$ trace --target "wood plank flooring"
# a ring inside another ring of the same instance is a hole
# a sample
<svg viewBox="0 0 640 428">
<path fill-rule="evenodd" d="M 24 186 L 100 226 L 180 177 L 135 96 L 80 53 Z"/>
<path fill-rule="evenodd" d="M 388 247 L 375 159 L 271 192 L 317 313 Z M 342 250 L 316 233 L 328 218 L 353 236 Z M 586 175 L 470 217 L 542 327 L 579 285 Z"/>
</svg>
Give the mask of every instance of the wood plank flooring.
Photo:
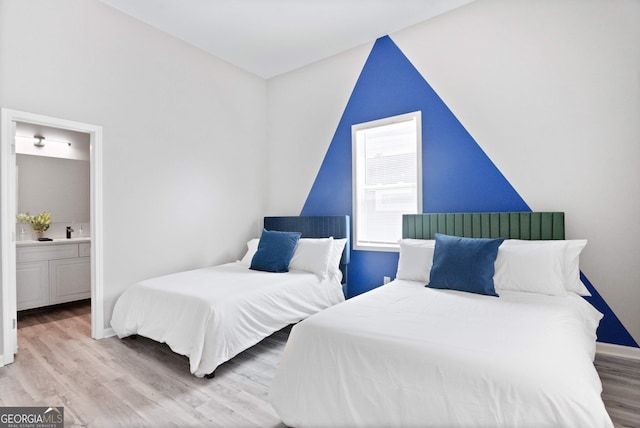
<svg viewBox="0 0 640 428">
<path fill-rule="evenodd" d="M 289 332 L 288 328 L 276 333 L 218 368 L 215 379 L 209 380 L 191 376 L 187 358 L 175 354 L 165 345 L 143 338 L 119 340 L 115 337 L 97 341 L 90 338 L 90 307 L 87 301 L 79 304 L 62 305 L 54 310 L 30 312 L 19 317 L 19 351 L 13 364 L 0 368 L 0 406 L 64 406 L 66 426 L 89 427 L 258 427 L 285 428 L 268 402 L 268 390 Z M 640 361 L 598 356 L 596 366 L 603 382 L 603 399 L 616 427 L 640 427 Z"/>
<path fill-rule="evenodd" d="M 288 334 L 288 329 L 278 332 L 217 369 L 215 379 L 208 380 L 190 375 L 188 358 L 173 353 L 167 346 L 142 337 L 122 340 L 115 337 L 97 341 L 90 338 L 90 306 L 86 302 L 82 304 L 63 305 L 54 311 L 42 311 L 20 316 L 18 322 L 19 350 L 15 362 L 0 369 L 0 406 L 64 406 L 65 426 L 114 427 L 284 427 L 268 402 L 268 390 Z"/>
<path fill-rule="evenodd" d="M 634 428 L 640 428 L 640 361 L 636 360 L 609 356 L 597 355 L 594 363 L 603 384 L 603 389 L 602 398 L 609 414 L 617 427 Z"/>
</svg>

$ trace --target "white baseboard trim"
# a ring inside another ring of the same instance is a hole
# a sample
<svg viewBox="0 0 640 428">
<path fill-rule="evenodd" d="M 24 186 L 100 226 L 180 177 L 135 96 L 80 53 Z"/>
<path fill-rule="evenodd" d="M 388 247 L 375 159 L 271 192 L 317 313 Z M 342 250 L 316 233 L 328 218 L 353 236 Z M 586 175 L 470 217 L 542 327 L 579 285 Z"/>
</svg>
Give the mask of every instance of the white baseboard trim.
<svg viewBox="0 0 640 428">
<path fill-rule="evenodd" d="M 103 338 L 108 338 L 116 335 L 115 330 L 114 332 L 113 328 L 106 328 L 108 329 L 104 329 L 103 334 Z"/>
<path fill-rule="evenodd" d="M 596 342 L 596 353 L 598 354 L 619 357 L 628 358 L 640 361 L 640 348 L 619 345 L 604 343 Z"/>
</svg>

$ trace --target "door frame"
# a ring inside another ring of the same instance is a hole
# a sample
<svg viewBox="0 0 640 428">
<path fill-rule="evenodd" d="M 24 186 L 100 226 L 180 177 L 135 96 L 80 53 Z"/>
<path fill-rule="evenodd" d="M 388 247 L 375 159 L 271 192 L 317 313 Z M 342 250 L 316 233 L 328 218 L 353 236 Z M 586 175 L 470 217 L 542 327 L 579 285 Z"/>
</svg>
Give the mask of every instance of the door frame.
<svg viewBox="0 0 640 428">
<path fill-rule="evenodd" d="M 90 134 L 90 221 L 91 251 L 91 336 L 95 339 L 103 339 L 105 334 L 104 322 L 103 257 L 103 238 L 102 147 L 102 127 L 84 123 L 26 112 L 2 108 L 0 122 L 0 254 L 2 313 L 2 355 L 0 355 L 0 366 L 13 362 L 17 347 L 16 263 L 16 217 L 17 209 L 16 176 L 15 123 L 20 122 L 70 130 Z"/>
</svg>

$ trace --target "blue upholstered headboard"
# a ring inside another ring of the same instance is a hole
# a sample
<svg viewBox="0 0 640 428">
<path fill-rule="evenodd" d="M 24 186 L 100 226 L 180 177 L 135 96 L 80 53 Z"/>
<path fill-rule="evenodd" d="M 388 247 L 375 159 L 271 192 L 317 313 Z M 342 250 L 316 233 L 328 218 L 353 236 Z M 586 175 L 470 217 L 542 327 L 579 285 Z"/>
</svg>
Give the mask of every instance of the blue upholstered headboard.
<svg viewBox="0 0 640 428">
<path fill-rule="evenodd" d="M 347 274 L 346 268 L 350 260 L 350 222 L 348 214 L 343 216 L 298 216 L 264 217 L 264 228 L 268 230 L 289 231 L 300 232 L 303 238 L 320 238 L 332 236 L 335 239 L 347 238 L 347 242 L 341 258 L 340 267 L 343 274 L 343 282 L 346 282 Z"/>
</svg>

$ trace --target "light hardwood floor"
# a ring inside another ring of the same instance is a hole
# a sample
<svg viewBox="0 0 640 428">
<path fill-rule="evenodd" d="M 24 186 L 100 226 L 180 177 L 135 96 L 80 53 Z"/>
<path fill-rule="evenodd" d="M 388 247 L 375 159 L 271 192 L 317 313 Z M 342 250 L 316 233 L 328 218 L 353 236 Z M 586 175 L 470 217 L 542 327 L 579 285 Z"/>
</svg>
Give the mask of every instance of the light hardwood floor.
<svg viewBox="0 0 640 428">
<path fill-rule="evenodd" d="M 603 384 L 603 390 L 602 397 L 608 412 L 617 427 L 634 428 L 640 428 L 640 361 L 630 359 L 599 355 L 596 355 L 595 365 Z"/>
<path fill-rule="evenodd" d="M 62 305 L 53 311 L 38 311 L 19 316 L 19 351 L 13 364 L 0 368 L 0 406 L 64 406 L 65 426 L 120 427 L 284 427 L 268 402 L 268 390 L 290 329 L 278 332 L 219 367 L 215 379 L 210 380 L 193 377 L 189 372 L 188 359 L 174 353 L 165 345 L 143 338 L 119 340 L 115 337 L 97 341 L 90 338 L 90 306 L 86 303 Z M 640 427 L 640 362 L 599 356 L 595 362 L 604 385 L 603 400 L 617 427 Z"/>
</svg>

